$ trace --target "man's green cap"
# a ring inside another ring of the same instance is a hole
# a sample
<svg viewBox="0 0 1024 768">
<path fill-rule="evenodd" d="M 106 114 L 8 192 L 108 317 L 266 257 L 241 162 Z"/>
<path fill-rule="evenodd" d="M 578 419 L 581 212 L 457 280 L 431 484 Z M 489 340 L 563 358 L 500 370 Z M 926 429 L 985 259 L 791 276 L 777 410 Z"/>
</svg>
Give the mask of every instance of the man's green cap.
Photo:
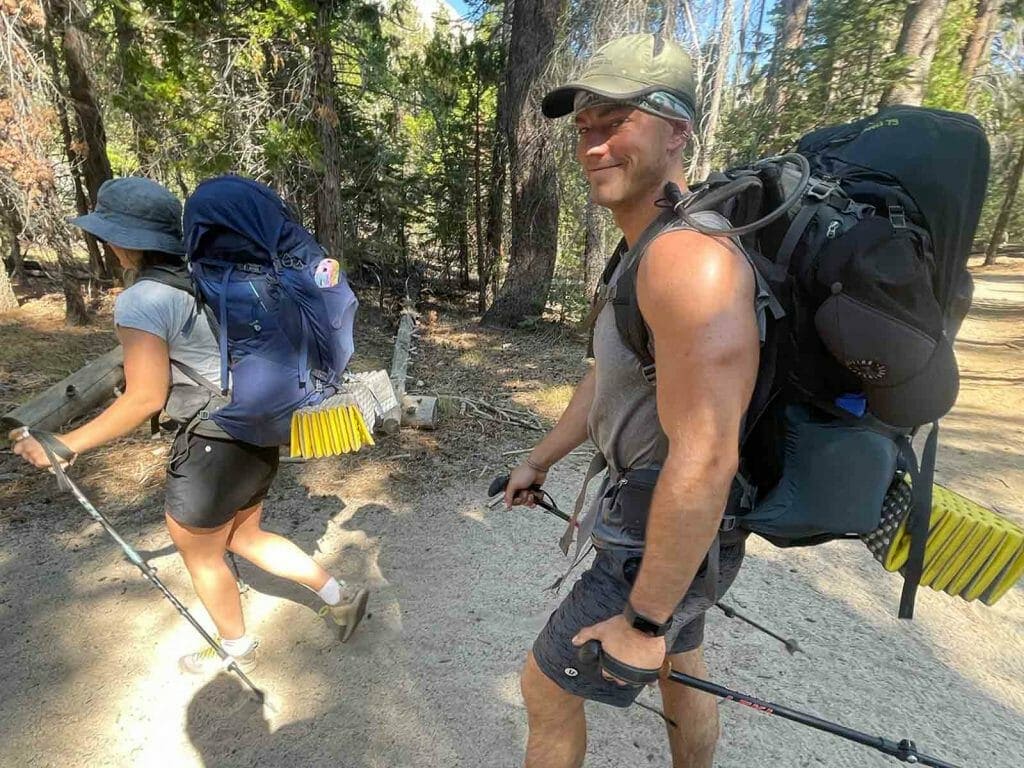
<svg viewBox="0 0 1024 768">
<path fill-rule="evenodd" d="M 653 34 L 633 34 L 609 42 L 595 52 L 578 78 L 549 92 L 544 98 L 542 104 L 543 115 L 551 119 L 571 114 L 575 95 L 579 91 L 587 91 L 610 99 L 626 101 L 658 91 L 667 91 L 677 96 L 694 110 L 696 86 L 691 58 L 682 47 L 675 42 Z"/>
</svg>

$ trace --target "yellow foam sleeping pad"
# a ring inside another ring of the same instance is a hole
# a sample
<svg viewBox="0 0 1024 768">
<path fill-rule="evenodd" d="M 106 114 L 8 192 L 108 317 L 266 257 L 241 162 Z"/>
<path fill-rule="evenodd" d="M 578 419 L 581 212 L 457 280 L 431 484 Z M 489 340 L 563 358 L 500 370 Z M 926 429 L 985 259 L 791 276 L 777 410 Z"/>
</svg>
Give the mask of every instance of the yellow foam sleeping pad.
<svg viewBox="0 0 1024 768">
<path fill-rule="evenodd" d="M 374 446 L 374 441 L 364 415 L 352 394 L 343 392 L 330 397 L 317 405 L 298 410 L 292 415 L 290 457 L 319 458 L 356 452 L 365 446 Z"/>
<path fill-rule="evenodd" d="M 921 585 L 969 600 L 980 600 L 991 607 L 1024 575 L 1024 529 L 963 496 L 936 484 L 933 489 L 932 508 Z M 886 496 L 881 527 L 862 538 L 886 570 L 903 572 L 910 555 L 910 538 L 906 530 L 907 514 L 913 496 L 909 483 L 901 479 L 895 481 Z"/>
</svg>

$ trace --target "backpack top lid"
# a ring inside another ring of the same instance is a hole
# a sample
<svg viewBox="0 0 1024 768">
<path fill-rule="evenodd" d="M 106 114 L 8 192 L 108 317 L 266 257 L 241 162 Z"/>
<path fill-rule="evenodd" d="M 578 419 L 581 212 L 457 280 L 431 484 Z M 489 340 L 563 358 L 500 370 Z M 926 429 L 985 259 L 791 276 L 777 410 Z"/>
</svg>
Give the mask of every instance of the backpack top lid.
<svg viewBox="0 0 1024 768">
<path fill-rule="evenodd" d="M 986 193 L 990 159 L 989 146 L 980 122 L 971 115 L 935 109 L 899 105 L 881 109 L 877 114 L 849 125 L 822 129 L 811 133 L 799 141 L 798 150 L 802 153 L 821 152 L 820 161 L 825 171 L 852 166 L 868 170 L 882 170 L 905 190 L 916 204 L 931 235 L 936 261 L 936 294 L 944 310 L 948 307 L 955 291 L 959 274 L 966 266 Z"/>
<path fill-rule="evenodd" d="M 196 258 L 204 237 L 209 233 L 233 232 L 254 244 L 265 254 L 264 258 L 271 259 L 313 239 L 311 235 L 297 223 L 282 199 L 269 187 L 253 180 L 234 175 L 222 175 L 201 182 L 186 202 L 183 215 L 186 251 L 190 259 Z M 252 260 L 254 254 L 250 252 L 247 260 Z"/>
</svg>

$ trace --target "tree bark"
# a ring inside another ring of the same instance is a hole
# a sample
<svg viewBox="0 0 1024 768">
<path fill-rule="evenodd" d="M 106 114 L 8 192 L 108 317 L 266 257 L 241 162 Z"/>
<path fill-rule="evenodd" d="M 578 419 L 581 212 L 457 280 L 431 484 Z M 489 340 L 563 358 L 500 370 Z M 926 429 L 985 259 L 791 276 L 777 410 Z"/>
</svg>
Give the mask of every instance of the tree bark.
<svg viewBox="0 0 1024 768">
<path fill-rule="evenodd" d="M 476 263 L 478 279 L 478 289 L 477 310 L 481 314 L 485 312 L 487 304 L 487 291 L 489 272 L 487 265 L 484 235 L 481 174 L 481 157 L 482 145 L 481 141 L 482 125 L 481 103 L 483 87 L 478 69 L 474 109 L 474 150 L 473 155 L 474 177 L 474 187 L 473 194 L 476 255 Z"/>
<path fill-rule="evenodd" d="M 1000 212 L 995 223 L 984 263 L 987 266 L 994 264 L 996 259 L 1000 242 L 1002 240 L 1014 208 L 1015 202 L 1021 179 L 1024 174 L 1024 135 L 1019 139 L 1020 149 L 1017 159 L 1007 178 L 1007 187 Z"/>
<path fill-rule="evenodd" d="M 336 88 L 331 27 L 335 6 L 335 0 L 319 0 L 316 6 L 317 10 L 313 40 L 314 112 L 323 165 L 322 177 L 315 196 L 316 216 L 316 230 L 319 241 L 333 258 L 343 261 L 347 244 L 342 203 L 339 120 L 335 95 Z"/>
<path fill-rule="evenodd" d="M 6 267 L 0 263 L 0 313 L 11 311 L 18 308 L 19 305 L 9 278 Z M 16 237 L 14 242 L 17 243 Z"/>
<path fill-rule="evenodd" d="M 749 56 L 747 47 L 750 42 L 749 27 L 750 22 L 751 0 L 743 0 L 738 27 L 738 46 L 735 58 L 735 65 L 733 79 L 733 90 L 738 92 L 739 84 L 743 78 L 745 59 Z"/>
<path fill-rule="evenodd" d="M 5 200 L 0 200 L 0 204 L 7 209 L 3 217 L 3 223 L 10 238 L 10 247 L 11 277 L 20 284 L 24 284 L 26 278 L 20 241 L 20 237 L 23 227 L 16 207 L 10 204 Z"/>
<path fill-rule="evenodd" d="M 540 77 L 551 56 L 563 0 L 515 0 L 509 54 L 505 73 L 508 105 L 507 138 L 509 143 L 512 184 L 511 213 L 511 252 L 506 276 L 496 301 L 484 316 L 484 322 L 492 325 L 512 326 L 531 316 L 539 316 L 543 313 L 553 273 L 557 251 L 558 217 L 557 172 L 554 156 L 552 127 L 545 122 L 539 107 Z"/>
<path fill-rule="evenodd" d="M 807 19 L 811 0 L 779 0 L 779 11 L 782 21 L 777 31 L 775 47 L 773 51 L 766 97 L 767 104 L 773 112 L 783 108 L 787 99 L 786 80 L 792 71 L 791 54 L 803 44 Z"/>
<path fill-rule="evenodd" d="M 84 151 L 75 151 L 77 161 L 71 164 L 80 168 L 91 205 L 95 206 L 100 185 L 113 176 L 107 152 L 105 129 L 101 111 L 88 72 L 87 42 L 71 14 L 72 7 L 64 0 L 55 0 L 45 4 L 48 28 L 61 39 L 61 51 L 67 82 L 67 89 L 76 117 L 76 132 Z M 123 270 L 110 248 L 105 245 L 102 249 L 102 276 L 123 281 Z M 62 79 L 55 74 L 55 85 L 63 95 Z M 93 267 L 96 257 L 90 249 L 90 262 Z"/>
<path fill-rule="evenodd" d="M 48 27 L 41 36 L 44 56 L 51 71 L 54 87 L 58 95 L 55 102 L 63 140 L 65 153 L 69 165 L 74 190 L 76 210 L 80 216 L 90 212 L 81 172 L 81 161 L 75 148 L 66 102 L 63 97 L 66 92 L 64 81 L 52 36 L 52 27 Z M 88 232 L 82 232 L 89 256 L 89 271 L 99 277 L 108 276 L 106 264 L 96 238 Z"/>
<path fill-rule="evenodd" d="M 887 88 L 880 102 L 880 107 L 898 104 L 920 105 L 934 57 L 946 0 L 918 0 L 909 5 L 904 15 L 901 31 L 895 53 L 909 64 L 905 75 Z"/>
<path fill-rule="evenodd" d="M 999 17 L 1002 0 L 977 0 L 975 18 L 971 33 L 964 48 L 961 65 L 961 73 L 970 86 L 970 82 L 978 72 L 980 62 L 988 51 L 991 41 L 991 33 L 995 26 Z"/>
<path fill-rule="evenodd" d="M 597 288 L 607 256 L 604 252 L 602 234 L 601 221 L 596 204 L 588 199 L 585 209 L 585 227 L 583 260 L 584 274 L 584 286 L 587 298 L 593 297 Z"/>
<path fill-rule="evenodd" d="M 675 39 L 676 33 L 676 19 L 678 8 L 676 4 L 676 0 L 665 0 L 664 15 L 662 21 L 662 35 L 668 39 Z"/>
<path fill-rule="evenodd" d="M 712 85 L 711 100 L 707 115 L 703 142 L 701 144 L 701 158 L 697 168 L 697 181 L 704 180 L 710 171 L 716 143 L 716 136 L 721 110 L 723 93 L 725 86 L 727 66 L 729 61 L 732 33 L 732 0 L 725 0 Z"/>
</svg>

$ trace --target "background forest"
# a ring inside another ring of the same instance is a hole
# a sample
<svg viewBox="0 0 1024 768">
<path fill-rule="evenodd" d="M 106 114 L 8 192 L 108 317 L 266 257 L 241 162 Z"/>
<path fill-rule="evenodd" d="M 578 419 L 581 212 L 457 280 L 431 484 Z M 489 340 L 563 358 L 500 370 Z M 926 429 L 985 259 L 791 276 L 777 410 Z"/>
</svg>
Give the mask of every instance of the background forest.
<svg viewBox="0 0 1024 768">
<path fill-rule="evenodd" d="M 1024 0 L 519 0 L 451 6 L 440 0 L 258 0 L 0 0 L 0 235 L 6 268 L 0 271 L 0 311 L 17 305 L 12 285 L 24 284 L 26 271 L 41 269 L 61 282 L 70 323 L 88 323 L 87 296 L 121 281 L 113 254 L 68 227 L 66 217 L 90 209 L 103 180 L 128 173 L 150 176 L 184 197 L 205 176 L 226 172 L 245 174 L 275 186 L 330 251 L 341 256 L 358 285 L 400 288 L 413 271 L 422 274 L 431 290 L 482 314 L 486 323 L 514 327 L 547 316 L 568 322 L 579 318 L 616 236 L 605 212 L 588 203 L 585 185 L 574 164 L 568 121 L 546 122 L 539 114 L 539 97 L 604 41 L 632 31 L 659 31 L 683 43 L 694 57 L 699 79 L 699 123 L 688 159 L 691 181 L 701 180 L 710 170 L 785 148 L 812 127 L 854 119 L 892 102 L 970 111 L 986 124 L 993 150 L 991 185 L 976 248 L 989 254 L 1024 252 L 1024 194 L 1016 195 L 1024 168 Z"/>
</svg>

